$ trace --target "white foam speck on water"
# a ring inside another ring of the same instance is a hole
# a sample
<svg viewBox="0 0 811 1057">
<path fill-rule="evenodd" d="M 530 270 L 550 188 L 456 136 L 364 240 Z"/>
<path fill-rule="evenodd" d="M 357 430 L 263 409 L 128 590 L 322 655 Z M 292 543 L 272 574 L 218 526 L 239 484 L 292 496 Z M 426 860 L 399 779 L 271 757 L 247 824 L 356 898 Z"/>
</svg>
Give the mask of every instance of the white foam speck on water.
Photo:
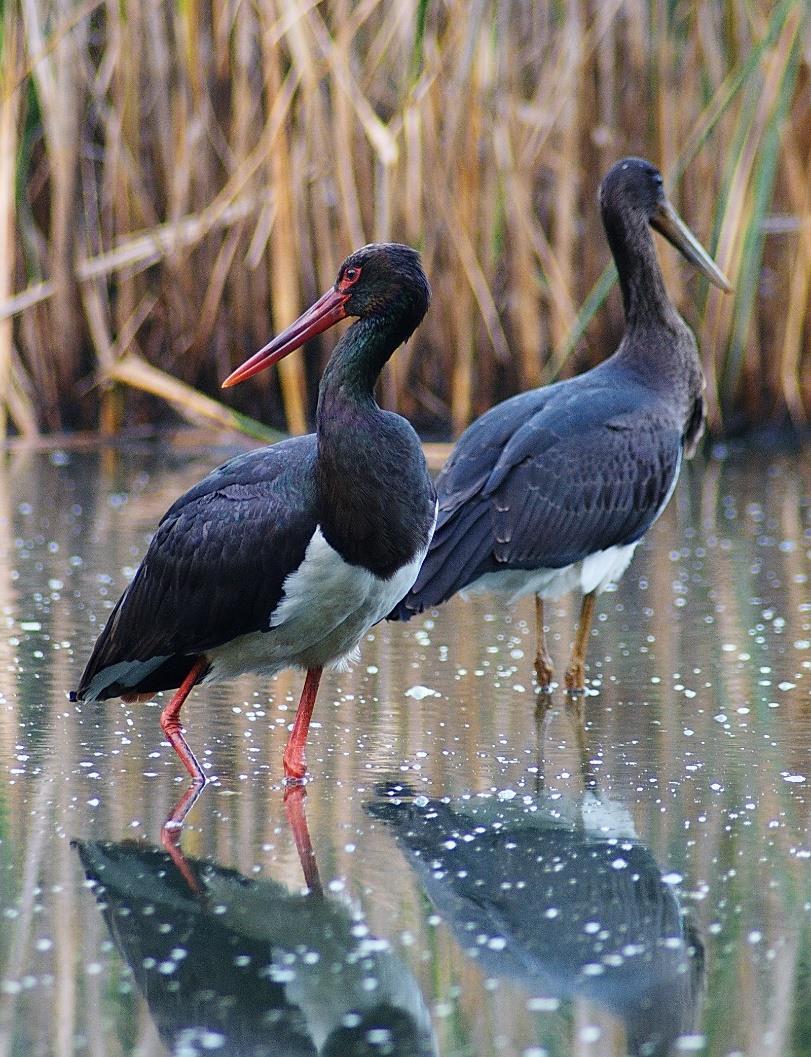
<svg viewBox="0 0 811 1057">
<path fill-rule="evenodd" d="M 438 697 L 442 695 L 435 689 L 422 685 L 418 684 L 405 691 L 405 696 L 418 700 L 433 696 Z"/>
<path fill-rule="evenodd" d="M 706 1040 L 705 1036 L 696 1034 L 681 1036 L 676 1043 L 676 1049 L 683 1052 L 696 1052 L 704 1048 L 706 1044 Z"/>
</svg>

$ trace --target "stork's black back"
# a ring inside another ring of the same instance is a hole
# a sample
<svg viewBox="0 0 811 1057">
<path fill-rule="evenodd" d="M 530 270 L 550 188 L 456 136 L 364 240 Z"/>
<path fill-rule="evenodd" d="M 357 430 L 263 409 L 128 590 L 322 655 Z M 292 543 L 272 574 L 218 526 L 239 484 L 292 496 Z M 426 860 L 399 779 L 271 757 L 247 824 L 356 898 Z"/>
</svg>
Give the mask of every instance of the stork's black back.
<svg viewBox="0 0 811 1057">
<path fill-rule="evenodd" d="M 695 339 L 666 294 L 650 230 L 655 214 L 666 202 L 658 169 L 641 159 L 624 159 L 609 172 L 600 188 L 602 218 L 619 273 L 626 316 L 626 330 L 619 348 L 608 360 L 579 376 L 516 396 L 490 409 L 463 433 L 436 482 L 440 513 L 432 543 L 415 586 L 390 616 L 401 620 L 443 601 L 489 573 L 511 570 L 562 569 L 596 552 L 637 543 L 660 514 L 674 486 L 684 453 L 692 454 L 704 425 L 703 380 Z"/>
<path fill-rule="evenodd" d="M 122 672 L 129 681 L 109 680 L 98 697 L 106 698 L 135 693 L 153 693 L 179 685 L 190 669 L 194 657 L 223 642 L 268 627 L 268 616 L 281 598 L 286 575 L 300 564 L 318 520 L 314 473 L 317 451 L 316 435 L 306 435 L 238 456 L 216 469 L 178 499 L 163 516 L 142 563 L 114 609 L 94 647 L 77 690 L 78 699 L 84 699 L 99 673 L 133 661 L 142 662 L 140 679 L 133 684 L 128 666 Z M 271 525 L 273 546 L 266 546 Z"/>
</svg>

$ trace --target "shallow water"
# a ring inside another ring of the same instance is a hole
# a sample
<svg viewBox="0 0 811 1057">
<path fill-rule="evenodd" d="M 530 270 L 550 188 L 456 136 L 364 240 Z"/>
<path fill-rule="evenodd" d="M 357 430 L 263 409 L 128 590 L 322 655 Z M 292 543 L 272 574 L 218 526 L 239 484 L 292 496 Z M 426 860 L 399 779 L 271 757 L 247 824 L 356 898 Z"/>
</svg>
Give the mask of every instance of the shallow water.
<svg viewBox="0 0 811 1057">
<path fill-rule="evenodd" d="M 809 587 L 811 457 L 742 454 L 693 467 L 616 591 L 602 596 L 590 648 L 591 695 L 579 702 L 537 698 L 532 687 L 533 613 L 530 601 L 510 611 L 498 599 L 454 600 L 433 615 L 373 629 L 352 672 L 325 675 L 311 735 L 307 792 L 283 799 L 280 757 L 303 678 L 296 673 L 195 692 L 184 710 L 189 740 L 216 781 L 207 788 L 187 819 L 177 866 L 159 848 L 161 824 L 187 783 L 158 726 L 159 704 L 71 705 L 67 699 L 107 614 L 130 577 L 163 510 L 223 453 L 179 454 L 145 448 L 123 454 L 16 454 L 0 470 L 0 615 L 7 631 L 0 641 L 0 734 L 4 775 L 0 811 L 0 1055 L 385 1054 L 455 1057 L 653 1054 L 811 1054 L 811 763 L 811 591 Z M 562 672 L 576 619 L 574 601 L 548 608 L 551 652 Z"/>
</svg>

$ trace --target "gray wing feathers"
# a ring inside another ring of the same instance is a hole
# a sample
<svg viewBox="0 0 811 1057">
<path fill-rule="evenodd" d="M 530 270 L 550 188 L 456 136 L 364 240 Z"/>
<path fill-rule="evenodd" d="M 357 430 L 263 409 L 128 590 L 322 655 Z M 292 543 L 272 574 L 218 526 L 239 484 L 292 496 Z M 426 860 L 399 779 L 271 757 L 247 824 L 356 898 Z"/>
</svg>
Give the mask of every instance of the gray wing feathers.
<svg viewBox="0 0 811 1057">
<path fill-rule="evenodd" d="M 658 517 L 672 489 L 681 459 L 682 433 L 661 408 L 632 386 L 581 392 L 569 386 L 562 394 L 556 386 L 540 391 L 544 398 L 529 419 L 516 423 L 516 416 L 527 412 L 529 393 L 499 406 L 480 419 L 462 438 L 437 483 L 440 510 L 436 533 L 416 584 L 394 615 L 403 618 L 446 599 L 485 573 L 506 569 L 561 568 L 607 547 L 635 543 Z"/>
</svg>

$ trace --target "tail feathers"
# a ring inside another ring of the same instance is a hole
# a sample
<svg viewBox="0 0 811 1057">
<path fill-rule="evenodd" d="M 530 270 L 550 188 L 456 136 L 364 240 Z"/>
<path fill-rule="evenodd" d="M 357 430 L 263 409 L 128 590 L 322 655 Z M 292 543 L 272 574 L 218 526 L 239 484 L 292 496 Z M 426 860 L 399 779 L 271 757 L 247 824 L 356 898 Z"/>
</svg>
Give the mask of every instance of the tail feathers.
<svg viewBox="0 0 811 1057">
<path fill-rule="evenodd" d="M 89 665 L 83 675 L 78 688 L 70 694 L 70 701 L 98 701 L 148 689 L 152 689 L 150 677 L 171 658 L 162 655 L 145 660 L 124 661 L 104 666 L 99 671 Z M 155 689 L 169 688 L 161 686 Z"/>
<path fill-rule="evenodd" d="M 441 604 L 481 575 L 482 565 L 492 553 L 493 539 L 488 506 L 483 503 L 465 508 L 438 528 L 414 586 L 389 615 L 388 619 L 406 620 L 432 606 Z"/>
</svg>

